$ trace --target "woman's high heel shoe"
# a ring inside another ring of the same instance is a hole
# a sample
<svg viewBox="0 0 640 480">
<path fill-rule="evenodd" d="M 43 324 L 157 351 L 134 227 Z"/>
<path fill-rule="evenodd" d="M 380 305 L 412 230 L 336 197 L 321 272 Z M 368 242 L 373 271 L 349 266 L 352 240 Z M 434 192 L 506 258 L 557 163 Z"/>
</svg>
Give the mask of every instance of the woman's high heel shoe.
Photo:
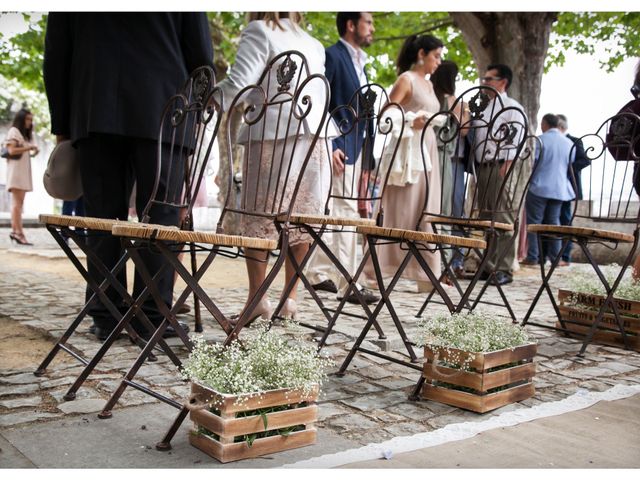
<svg viewBox="0 0 640 480">
<path fill-rule="evenodd" d="M 11 240 L 16 242 L 21 245 L 23 245 L 32 246 L 33 244 L 27 241 L 23 234 L 19 234 L 12 232 L 9 235 Z"/>
<path fill-rule="evenodd" d="M 285 320 L 291 320 L 296 318 L 297 314 L 297 305 L 296 301 L 288 297 L 280 311 L 279 317 Z"/>
<path fill-rule="evenodd" d="M 270 301 L 267 299 L 262 299 L 255 308 L 251 316 L 247 322 L 244 326 L 249 326 L 253 322 L 259 318 L 266 320 L 270 319 L 272 314 L 273 308 Z M 233 315 L 229 320 L 229 321 L 234 327 L 238 322 L 240 315 Z"/>
</svg>

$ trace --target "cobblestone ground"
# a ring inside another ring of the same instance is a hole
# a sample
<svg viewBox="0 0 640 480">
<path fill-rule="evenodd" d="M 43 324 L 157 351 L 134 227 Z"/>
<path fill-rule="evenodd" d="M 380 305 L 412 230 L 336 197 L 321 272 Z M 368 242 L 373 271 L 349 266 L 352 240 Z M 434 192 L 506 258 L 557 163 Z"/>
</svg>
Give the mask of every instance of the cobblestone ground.
<svg viewBox="0 0 640 480">
<path fill-rule="evenodd" d="M 579 341 L 560 336 L 552 330 L 527 327 L 539 343 L 535 383 L 536 393 L 533 398 L 481 415 L 429 401 L 410 402 L 406 397 L 420 374 L 416 370 L 362 354 L 357 355 L 344 377 L 330 376 L 322 390 L 319 426 L 364 444 L 436 429 L 451 423 L 481 420 L 505 411 L 563 399 L 579 390 L 603 391 L 617 384 L 636 384 L 640 382 L 640 354 L 612 347 L 591 345 L 582 359 L 575 356 L 580 346 Z M 58 362 L 41 377 L 35 377 L 30 369 L 6 370 L 0 371 L 0 427 L 13 427 L 35 422 L 45 422 L 68 415 L 80 415 L 99 411 L 140 350 L 125 340 L 119 340 L 80 390 L 76 401 L 66 402 L 62 397 L 82 368 L 74 361 Z M 60 336 L 80 308 L 84 289 L 80 281 L 72 281 L 54 273 L 45 274 L 25 269 L 16 272 L 0 260 L 0 316 L 38 330 L 54 338 Z M 146 364 L 137 377 L 141 382 L 180 401 L 184 399 L 189 387 L 181 380 L 176 368 L 165 356 L 159 355 L 157 362 Z M 538 270 L 526 269 L 517 273 L 515 282 L 505 288 L 519 319 L 523 317 L 539 284 Z M 361 320 L 344 316 L 339 320 L 324 352 L 335 360 L 337 370 L 359 331 Z M 415 293 L 415 285 L 401 281 L 394 296 L 394 303 L 410 335 L 415 327 L 415 315 L 425 295 Z M 382 315 L 381 324 L 389 338 L 383 343 L 370 333 L 367 344 L 370 349 L 384 349 L 401 356 L 402 346 L 388 315 Z M 54 257 L 60 255 L 45 229 L 32 229 L 28 237 L 39 245 L 28 252 L 36 263 L 39 255 Z M 246 293 L 243 288 L 226 288 L 210 293 L 222 301 L 224 311 L 239 311 Z M 87 357 L 100 347 L 88 330 L 88 321 L 80 326 L 70 343 Z M 321 315 L 308 295 L 302 295 L 299 305 L 299 321 L 321 324 Z M 116 408 L 124 408 L 159 401 L 129 387 Z M 25 248 L 10 247 L 6 229 L 0 229 L 0 256 L 25 254 Z M 541 301 L 535 315 L 537 319 L 552 322 L 555 316 L 548 301 Z M 205 337 L 212 339 L 222 338 L 222 332 L 209 317 L 205 322 Z M 307 329 L 278 327 L 280 331 L 313 340 L 313 332 Z M 556 280 L 556 287 L 561 285 L 579 266 L 564 268 Z M 488 311 L 504 314 L 504 308 L 486 307 Z M 186 356 L 186 348 L 176 348 L 179 355 Z M 444 307 L 431 307 L 429 313 L 440 310 Z M 498 299 L 492 288 L 489 298 Z M 181 320 L 191 321 L 193 317 L 186 315 Z M 239 259 L 237 268 L 245 268 Z"/>
</svg>

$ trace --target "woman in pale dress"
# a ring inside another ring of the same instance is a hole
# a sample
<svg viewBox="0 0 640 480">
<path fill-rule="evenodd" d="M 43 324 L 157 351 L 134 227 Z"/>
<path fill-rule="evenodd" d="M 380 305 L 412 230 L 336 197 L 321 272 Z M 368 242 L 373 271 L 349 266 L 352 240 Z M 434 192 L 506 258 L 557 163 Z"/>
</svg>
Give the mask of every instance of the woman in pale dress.
<svg viewBox="0 0 640 480">
<path fill-rule="evenodd" d="M 31 167 L 31 156 L 35 156 L 38 152 L 38 148 L 32 141 L 33 117 L 30 111 L 23 108 L 15 115 L 12 126 L 7 133 L 5 143 L 10 155 L 15 156 L 20 155 L 20 159 L 7 159 L 7 175 L 6 188 L 11 194 L 11 221 L 12 231 L 10 235 L 11 240 L 23 245 L 33 245 L 27 241 L 24 234 L 22 222 L 22 213 L 26 192 L 33 191 Z"/>
<path fill-rule="evenodd" d="M 406 40 L 399 54 L 397 62 L 398 77 L 389 96 L 390 102 L 398 102 L 404 109 L 408 118 L 413 117 L 408 126 L 413 129 L 414 135 L 420 135 L 427 119 L 440 110 L 440 104 L 434 92 L 432 84 L 425 76 L 433 74 L 440 64 L 443 45 L 441 41 L 430 35 L 413 35 Z M 416 183 L 407 183 L 402 186 L 387 184 L 381 204 L 384 209 L 384 227 L 414 230 L 425 206 L 426 184 L 424 174 L 419 174 Z M 432 169 L 428 172 L 429 182 L 429 195 L 426 209 L 430 212 L 440 212 L 441 192 L 440 171 L 436 138 L 432 127 L 428 127 L 424 139 Z M 395 243 L 376 247 L 382 273 L 384 277 L 393 277 L 408 252 Z M 432 287 L 428 278 L 416 260 L 412 258 L 403 273 L 402 277 L 417 281 L 418 291 L 429 291 Z M 441 264 L 439 253 L 423 251 L 422 255 L 436 276 L 440 276 Z M 372 286 L 375 275 L 372 262 L 368 261 L 364 270 L 366 284 Z M 433 232 L 430 225 L 422 224 L 419 230 Z M 414 151 L 414 155 L 421 155 L 420 151 Z M 421 158 L 414 163 L 423 164 Z M 411 111 L 416 115 L 408 115 Z"/>
<path fill-rule="evenodd" d="M 241 36 L 236 61 L 227 77 L 219 84 L 224 92 L 225 110 L 238 92 L 248 85 L 256 84 L 261 74 L 270 61 L 279 54 L 288 50 L 297 50 L 305 56 L 310 74 L 324 74 L 325 53 L 321 43 L 310 36 L 299 26 L 303 16 L 297 12 L 255 12 L 249 14 L 249 22 Z M 246 205 L 271 205 L 273 197 L 267 198 L 267 190 L 273 191 L 273 186 L 265 170 L 273 159 L 272 172 L 278 172 L 278 159 L 291 159 L 291 176 L 295 176 L 302 165 L 318 125 L 318 118 L 325 93 L 322 89 L 315 91 L 311 81 L 309 91 L 316 106 L 307 118 L 310 133 L 301 134 L 296 141 L 284 140 L 281 132 L 266 133 L 264 148 L 249 147 L 249 143 L 260 138 L 245 138 L 248 129 L 240 130 L 237 141 L 251 153 L 243 173 L 243 185 Z M 319 138 L 316 143 L 303 178 L 293 209 L 294 213 L 322 214 L 330 182 L 328 160 L 324 138 Z M 248 303 L 266 278 L 268 253 L 264 250 L 246 249 L 246 263 L 249 280 Z M 272 220 L 245 215 L 240 219 L 239 234 L 254 237 L 277 239 L 278 235 Z M 289 247 L 299 264 L 304 258 L 311 242 L 311 237 L 300 230 L 292 229 L 289 235 Z M 279 314 L 288 319 L 296 315 L 297 283 L 286 300 Z M 259 317 L 270 318 L 273 306 L 265 295 L 250 316 L 250 322 Z M 288 258 L 286 258 L 285 285 L 293 278 L 295 271 Z M 263 120 L 267 131 L 279 120 L 268 114 Z M 266 93 L 271 97 L 278 86 L 273 80 Z M 253 126 L 251 133 L 262 131 L 262 127 Z M 290 199 L 292 185 L 288 185 L 286 195 Z M 294 144 L 296 148 L 292 158 L 290 151 Z M 325 127 L 321 128 L 321 135 L 325 134 Z M 314 85 L 321 86 L 317 80 Z M 262 150 L 263 159 L 259 154 Z"/>
</svg>

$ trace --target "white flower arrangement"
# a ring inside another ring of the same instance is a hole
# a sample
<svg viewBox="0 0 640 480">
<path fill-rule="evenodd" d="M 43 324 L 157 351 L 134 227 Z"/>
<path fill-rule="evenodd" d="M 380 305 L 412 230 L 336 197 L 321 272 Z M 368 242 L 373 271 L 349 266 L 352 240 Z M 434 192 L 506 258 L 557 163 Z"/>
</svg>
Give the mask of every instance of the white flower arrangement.
<svg viewBox="0 0 640 480">
<path fill-rule="evenodd" d="M 470 313 L 442 314 L 418 323 L 419 337 L 416 343 L 421 346 L 429 346 L 435 353 L 433 364 L 436 371 L 438 364 L 460 370 L 468 371 L 472 370 L 471 365 L 478 353 L 487 353 L 505 349 L 513 349 L 520 346 L 534 343 L 524 329 L 518 325 L 484 312 L 475 311 Z M 457 373 L 449 375 L 442 372 L 437 372 L 443 377 L 454 377 Z M 506 368 L 512 365 L 507 364 L 499 368 Z M 454 385 L 452 387 L 465 390 Z"/>
<path fill-rule="evenodd" d="M 486 313 L 477 311 L 472 313 L 444 314 L 422 321 L 418 324 L 420 335 L 418 345 L 429 345 L 447 348 L 453 348 L 469 352 L 484 353 L 509 348 L 514 348 L 531 342 L 527 332 L 518 325 Z"/>
<path fill-rule="evenodd" d="M 196 337 L 194 347 L 187 361 L 183 364 L 182 373 L 184 377 L 222 394 L 239 395 L 239 401 L 258 396 L 265 391 L 285 388 L 301 392 L 306 396 L 324 380 L 326 369 L 333 364 L 330 360 L 319 356 L 313 345 L 290 341 L 285 337 L 263 326 L 253 329 L 254 335 L 244 338 L 243 342 L 235 341 L 226 347 L 219 344 L 213 345 L 209 344 L 201 337 Z"/>
<path fill-rule="evenodd" d="M 593 270 L 590 267 L 588 270 L 582 269 L 576 272 L 568 280 L 568 289 L 576 292 L 593 295 L 607 296 L 606 291 L 600 280 Z M 615 292 L 615 298 L 619 298 L 629 300 L 640 301 L 640 282 L 635 282 L 632 277 L 631 269 L 628 269 Z M 610 286 L 619 274 L 621 269 L 620 265 L 612 264 L 600 268 Z"/>
</svg>

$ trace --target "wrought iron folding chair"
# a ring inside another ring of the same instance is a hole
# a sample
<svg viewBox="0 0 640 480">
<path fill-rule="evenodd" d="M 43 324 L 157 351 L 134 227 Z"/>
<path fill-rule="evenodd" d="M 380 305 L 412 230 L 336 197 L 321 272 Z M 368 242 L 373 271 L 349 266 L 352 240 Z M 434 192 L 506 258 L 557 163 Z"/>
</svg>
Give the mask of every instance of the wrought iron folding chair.
<svg viewBox="0 0 640 480">
<path fill-rule="evenodd" d="M 343 152 L 347 158 L 358 158 L 352 175 L 343 174 L 339 182 L 334 184 L 333 167 L 331 156 L 330 135 L 326 134 L 329 167 L 331 171 L 329 191 L 323 215 L 302 215 L 294 212 L 288 219 L 290 227 L 306 232 L 314 239 L 307 254 L 299 264 L 289 255 L 295 270 L 295 275 L 287 286 L 281 302 L 275 310 L 273 318 L 277 317 L 286 297 L 299 278 L 327 320 L 327 327 L 301 322 L 300 325 L 323 332 L 317 348 L 322 349 L 335 324 L 339 312 L 345 315 L 367 319 L 359 315 L 343 311 L 349 293 L 345 294 L 336 309 L 328 307 L 312 286 L 305 273 L 307 263 L 318 248 L 327 257 L 347 283 L 351 283 L 353 273 L 342 263 L 327 241 L 328 235 L 357 235 L 355 227 L 381 225 L 384 213 L 382 208 L 377 208 L 373 218 L 340 217 L 331 214 L 333 202 L 338 199 L 350 201 L 360 206 L 369 205 L 372 210 L 378 205 L 383 196 L 399 145 L 398 139 L 402 137 L 405 126 L 403 109 L 396 103 L 390 103 L 385 89 L 376 83 L 361 86 L 353 95 L 348 104 L 338 106 L 330 113 L 338 128 L 338 139 L 343 146 Z M 370 307 L 364 300 L 360 291 L 356 287 L 353 291 L 367 315 L 371 313 Z M 364 139 L 360 155 L 354 137 Z M 386 338 L 378 324 L 373 322 L 380 338 Z M 288 220 L 285 215 L 277 219 L 280 224 Z M 327 123 L 327 132 L 334 125 Z M 363 262 L 369 256 L 365 251 Z"/>
<path fill-rule="evenodd" d="M 426 212 L 426 219 L 438 233 L 448 232 L 469 238 L 485 237 L 487 248 L 483 249 L 476 248 L 462 249 L 450 247 L 441 248 L 443 269 L 440 280 L 448 279 L 460 296 L 454 312 L 475 309 L 479 303 L 505 307 L 515 323 L 516 318 L 502 286 L 495 283 L 503 303 L 481 300 L 496 276 L 497 260 L 514 244 L 518 230 L 520 209 L 531 177 L 535 137 L 527 136 L 528 123 L 524 112 L 514 107 L 505 107 L 496 91 L 492 87 L 481 86 L 469 89 L 457 98 L 449 112 L 440 112 L 448 119 L 438 133 L 438 139 L 445 149 L 452 144 L 453 157 L 451 164 L 451 172 L 442 171 L 441 205 L 450 205 L 450 211 Z M 462 284 L 459 272 L 455 272 L 452 266 L 455 261 L 461 261 L 474 253 L 480 261 L 475 272 L 464 278 L 470 280 L 467 285 Z M 434 289 L 427 296 L 416 316 L 421 317 L 430 302 L 443 303 L 434 298 L 438 291 Z M 465 108 L 468 104 L 469 116 L 460 123 L 453 112 Z M 472 294 L 478 282 L 483 282 L 480 290 L 473 299 Z M 491 102 L 489 93 L 493 93 L 495 101 Z"/>
<path fill-rule="evenodd" d="M 145 240 L 149 247 L 159 251 L 177 272 L 186 285 L 171 310 L 161 304 L 148 275 L 149 289 L 166 316 L 103 409 L 101 416 L 107 418 L 127 386 L 132 386 L 156 397 L 161 397 L 133 381 L 147 354 L 173 319 L 177 308 L 193 292 L 226 334 L 225 344 L 229 344 L 253 318 L 253 313 L 279 272 L 287 256 L 289 247 L 289 227 L 287 219 L 300 189 L 307 166 L 311 161 L 321 161 L 314 156 L 315 148 L 327 118 L 329 91 L 328 83 L 323 75 L 311 74 L 305 57 L 297 51 L 285 51 L 270 61 L 256 84 L 245 87 L 233 99 L 228 111 L 233 111 L 237 106 L 243 109 L 243 124 L 239 133 L 239 142 L 245 145 L 237 162 L 231 158 L 231 148 L 224 161 L 228 161 L 227 197 L 217 225 L 217 232 L 185 232 L 159 227 L 113 227 L 113 234 L 125 238 L 129 250 L 135 249 L 133 241 Z M 256 259 L 251 250 L 265 252 L 264 262 L 268 261 L 267 251 L 279 249 L 279 253 L 265 277 L 238 317 L 234 319 L 223 313 L 213 298 L 199 285 L 199 281 L 211 268 L 218 255 Z M 183 243 L 196 243 L 198 250 L 209 253 L 193 275 L 179 262 L 177 255 Z M 164 402 L 181 410 L 177 417 L 157 449 L 170 449 L 170 441 L 189 411 L 178 402 L 162 396 Z M 256 231 L 256 236 L 231 235 L 224 233 L 223 224 L 225 216 L 232 213 L 239 215 L 241 231 Z M 231 183 L 237 169 L 241 167 L 243 175 L 243 188 L 240 206 L 236 206 L 236 198 Z M 276 218 L 282 219 L 276 228 Z M 271 239 L 270 228 L 276 237 Z M 227 128 L 231 119 L 227 118 Z"/>
<path fill-rule="evenodd" d="M 619 113 L 603 122 L 595 133 L 581 137 L 590 165 L 583 170 L 582 181 L 584 190 L 588 181 L 588 190 L 583 201 L 575 201 L 571 226 L 545 225 L 529 225 L 527 231 L 537 233 L 539 249 L 542 254 L 543 238 L 562 242 L 560 251 L 546 271 L 544 262 L 540 262 L 542 282 L 521 325 L 533 325 L 553 329 L 583 338 L 583 342 L 578 354 L 582 356 L 597 332 L 604 332 L 605 336 L 616 337 L 625 348 L 631 348 L 631 340 L 638 347 L 637 335 L 625 330 L 619 304 L 613 300 L 617 289 L 637 250 L 640 233 L 640 217 L 634 185 L 640 172 L 640 117 L 631 113 Z M 578 321 L 564 317 L 551 290 L 550 281 L 569 242 L 576 242 L 604 288 L 603 301 L 589 318 Z M 607 279 L 597 261 L 594 250 L 599 245 L 609 249 L 628 248 L 621 267 L 613 281 Z M 559 326 L 531 321 L 536 306 L 545 290 L 557 316 Z M 573 170 L 569 168 L 570 175 L 574 183 Z M 619 230 L 614 229 L 617 223 Z"/>
<path fill-rule="evenodd" d="M 428 221 L 427 205 L 429 201 L 429 179 L 428 154 L 425 147 L 425 137 L 433 125 L 448 117 L 448 112 L 439 112 L 429 118 L 420 135 L 422 165 L 421 174 L 425 187 L 424 201 L 414 229 L 393 228 L 394 219 L 385 218 L 382 226 L 365 226 L 357 227 L 357 232 L 365 235 L 381 297 L 380 301 L 369 315 L 366 323 L 339 370 L 337 375 L 343 375 L 358 351 L 400 364 L 416 370 L 422 369 L 415 363 L 419 360 L 413 349 L 414 344 L 408 337 L 391 299 L 391 295 L 411 259 L 415 259 L 443 300 L 450 312 L 456 311 L 455 305 L 439 281 L 440 272 L 434 272 L 423 255 L 427 252 L 438 255 L 441 248 L 454 246 L 479 249 L 487 247 L 483 239 L 466 238 L 461 236 L 445 235 L 434 233 Z M 385 305 L 390 315 L 410 358 L 410 362 L 363 347 L 362 343 Z M 398 247 L 405 252 L 404 258 L 386 286 L 382 269 L 379 262 L 378 249 L 388 246 Z M 349 289 L 355 288 L 355 283 L 364 269 L 364 261 L 354 276 Z"/>
<path fill-rule="evenodd" d="M 41 215 L 40 219 L 86 281 L 93 294 L 77 316 L 36 371 L 35 375 L 41 375 L 60 350 L 65 351 L 80 361 L 85 367 L 64 396 L 65 400 L 74 400 L 77 391 L 125 329 L 143 350 L 147 342 L 140 337 L 131 324 L 134 317 L 140 320 L 147 333 L 155 331 L 155 327 L 142 310 L 142 306 L 149 295 L 148 289 L 144 289 L 136 300 L 128 293 L 124 279 L 124 269 L 131 256 L 127 250 L 110 271 L 95 253 L 86 239 L 100 240 L 111 235 L 111 230 L 114 225 L 134 224 L 125 220 L 119 220 L 53 215 Z M 200 67 L 191 74 L 181 91 L 167 102 L 161 121 L 158 155 L 153 192 L 141 215 L 141 222 L 134 225 L 146 226 L 157 217 L 160 209 L 174 208 L 183 211 L 181 229 L 192 229 L 191 212 L 193 201 L 202 181 L 211 148 L 219 127 L 219 117 L 213 123 L 209 102 L 215 91 L 215 77 L 211 67 Z M 118 323 L 114 329 L 90 360 L 78 354 L 68 342 L 94 303 L 100 300 Z M 87 261 L 103 279 L 98 282 L 64 240 L 69 237 L 86 255 Z M 180 361 L 163 339 L 157 343 L 175 364 Z M 210 145 L 202 145 L 206 129 L 210 122 Z M 196 302 L 196 330 L 201 329 L 198 306 Z M 195 250 L 190 247 L 192 268 L 195 268 Z M 166 270 L 166 265 L 153 275 L 157 279 Z M 120 313 L 123 306 L 127 308 L 126 314 Z M 185 336 L 180 326 L 176 332 Z M 149 350 L 150 361 L 156 358 Z M 83 228 L 86 234 L 78 233 Z"/>
</svg>

